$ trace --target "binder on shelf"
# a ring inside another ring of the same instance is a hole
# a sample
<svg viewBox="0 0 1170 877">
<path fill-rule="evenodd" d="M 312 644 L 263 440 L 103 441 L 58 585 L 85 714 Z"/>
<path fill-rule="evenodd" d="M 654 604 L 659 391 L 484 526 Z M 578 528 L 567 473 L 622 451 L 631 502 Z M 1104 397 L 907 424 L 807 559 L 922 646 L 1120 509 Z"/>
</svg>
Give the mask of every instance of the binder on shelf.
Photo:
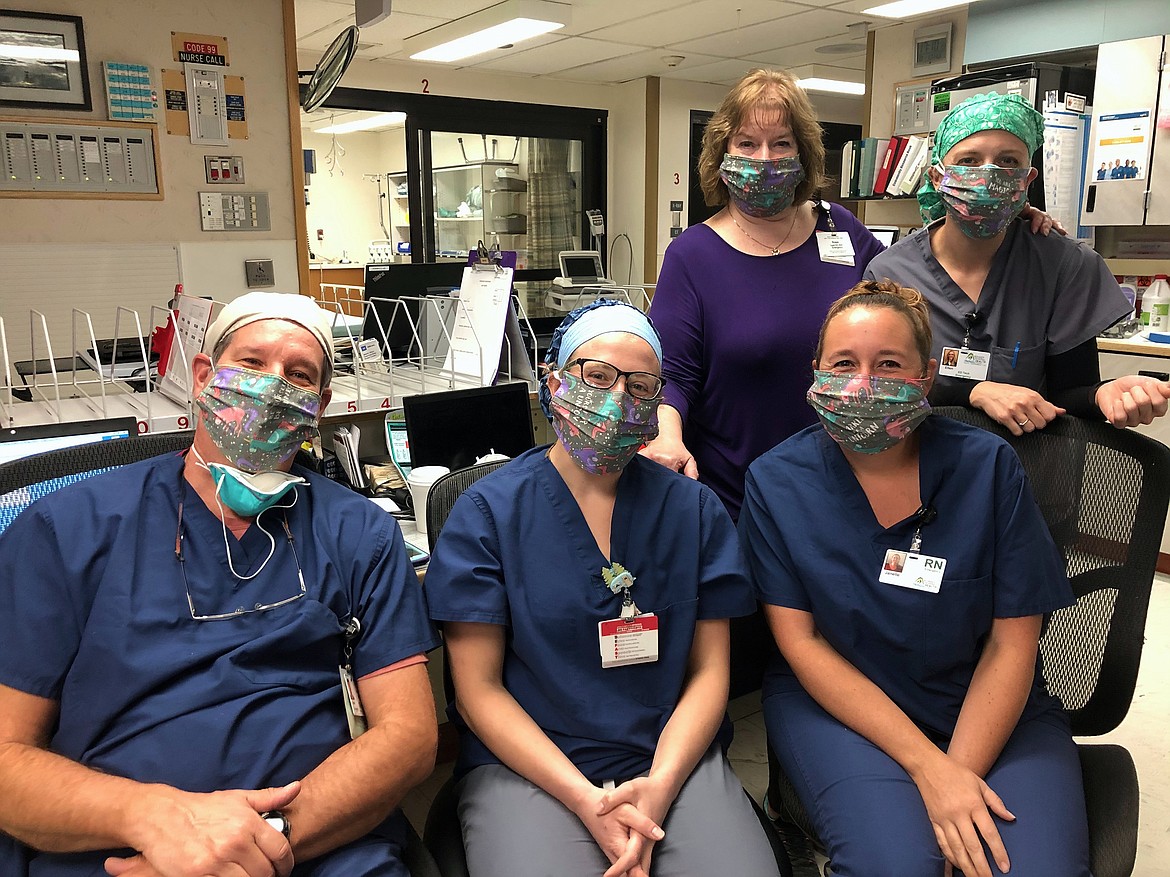
<svg viewBox="0 0 1170 877">
<path fill-rule="evenodd" d="M 872 196 L 874 192 L 874 181 L 876 173 L 878 138 L 868 137 L 861 140 L 861 154 L 859 174 L 858 195 L 863 198 Z"/>
<path fill-rule="evenodd" d="M 852 161 L 852 156 L 854 145 L 854 141 L 846 141 L 843 146 L 842 153 L 842 159 L 840 179 L 840 197 L 846 199 L 850 197 L 850 184 Z"/>
<path fill-rule="evenodd" d="M 931 151 L 927 137 L 921 137 L 915 152 L 908 163 L 898 194 L 911 195 L 915 193 L 918 188 L 929 159 Z"/>
<path fill-rule="evenodd" d="M 858 197 L 860 192 L 860 176 L 862 149 L 862 140 L 853 141 L 853 148 L 851 156 L 849 191 L 849 197 L 854 198 Z"/>
<path fill-rule="evenodd" d="M 881 165 L 875 177 L 874 195 L 881 195 L 886 193 L 891 174 L 897 161 L 905 147 L 906 137 L 895 135 L 888 140 L 887 147 L 883 155 Z"/>
<path fill-rule="evenodd" d="M 925 151 L 927 139 L 919 135 L 911 135 L 908 139 L 905 147 L 895 169 L 892 173 L 887 188 L 887 194 L 896 196 L 904 193 L 903 186 L 912 166 L 920 154 Z"/>
</svg>

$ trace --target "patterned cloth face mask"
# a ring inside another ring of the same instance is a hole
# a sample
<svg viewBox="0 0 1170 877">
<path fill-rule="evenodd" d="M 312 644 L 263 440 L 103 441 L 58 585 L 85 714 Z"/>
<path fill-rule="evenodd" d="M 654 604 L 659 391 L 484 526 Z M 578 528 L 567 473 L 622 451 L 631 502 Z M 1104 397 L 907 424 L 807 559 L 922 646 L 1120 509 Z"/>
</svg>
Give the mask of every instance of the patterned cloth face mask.
<svg viewBox="0 0 1170 877">
<path fill-rule="evenodd" d="M 930 414 L 930 406 L 925 397 L 926 379 L 885 378 L 871 375 L 846 374 L 817 370 L 806 398 L 816 412 L 828 434 L 842 446 L 859 453 L 872 454 L 887 450 L 909 435 Z"/>
<path fill-rule="evenodd" d="M 316 392 L 299 387 L 276 375 L 234 366 L 225 366 L 217 369 L 212 379 L 196 399 L 202 421 L 212 441 L 233 467 L 251 473 L 275 470 L 292 457 L 301 443 L 314 435 L 322 399 Z"/>
<path fill-rule="evenodd" d="M 773 159 L 757 159 L 726 154 L 720 166 L 720 176 L 727 187 L 729 195 L 740 211 L 747 215 L 759 218 L 775 216 L 793 205 L 796 188 L 805 180 L 806 176 L 798 156 Z"/>
<path fill-rule="evenodd" d="M 609 474 L 623 470 L 640 449 L 658 436 L 658 399 L 640 400 L 622 391 L 598 389 L 590 386 L 573 374 L 560 372 L 560 385 L 551 398 L 552 425 L 562 444 L 577 465 L 590 474 Z"/>
<path fill-rule="evenodd" d="M 937 188 L 947 211 L 948 219 L 956 222 L 963 233 L 972 238 L 985 239 L 999 235 L 1024 207 L 1027 197 L 1027 182 L 1031 167 L 1007 168 L 991 165 L 977 167 L 936 165 L 942 176 Z"/>
</svg>

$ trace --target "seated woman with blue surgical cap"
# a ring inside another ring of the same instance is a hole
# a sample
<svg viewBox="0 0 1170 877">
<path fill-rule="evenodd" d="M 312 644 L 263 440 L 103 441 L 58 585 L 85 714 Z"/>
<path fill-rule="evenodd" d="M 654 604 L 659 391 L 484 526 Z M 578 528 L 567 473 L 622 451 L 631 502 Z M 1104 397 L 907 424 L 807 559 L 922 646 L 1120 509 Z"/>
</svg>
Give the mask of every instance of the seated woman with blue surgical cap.
<svg viewBox="0 0 1170 877">
<path fill-rule="evenodd" d="M 552 874 L 628 877 L 779 873 L 770 845 L 724 755 L 731 736 L 726 714 L 729 670 L 728 617 L 748 615 L 755 607 L 730 518 L 711 490 L 636 453 L 655 436 L 662 389 L 660 339 L 647 317 L 629 304 L 603 300 L 571 312 L 554 336 L 540 394 L 559 441 L 528 452 L 472 485 L 457 502 L 436 545 L 425 583 L 432 617 L 443 625 L 455 693 L 452 715 L 460 730 L 459 815 L 471 873 L 479 877 L 545 877 Z"/>
<path fill-rule="evenodd" d="M 1078 755 L 1061 704 L 1046 690 L 1037 646 L 1044 615 L 1074 602 L 1064 567 L 1017 458 L 1007 442 L 989 432 L 931 413 L 926 400 L 938 362 L 930 356 L 931 331 L 922 297 L 913 289 L 871 281 L 859 284 L 832 306 L 820 332 L 808 401 L 821 420 L 758 458 L 749 469 L 739 528 L 749 568 L 779 649 L 764 680 L 763 705 L 769 739 L 828 853 L 838 877 L 940 877 L 961 871 L 967 877 L 1089 877 L 1086 814 Z"/>
<path fill-rule="evenodd" d="M 1043 117 L 1020 96 L 990 93 L 972 97 L 951 110 L 937 130 L 927 179 L 918 195 L 926 227 L 873 258 L 865 272 L 866 279 L 887 278 L 919 289 L 928 301 L 935 341 L 932 356 L 943 362 L 930 399 L 936 405 L 959 404 L 980 409 L 1017 435 L 1042 428 L 1060 414 L 1107 419 L 1116 427 L 1143 425 L 1166 413 L 1170 383 L 1137 374 L 1101 381 L 1095 336 L 1128 314 L 1131 308 L 1106 264 L 1093 250 L 1066 237 L 1033 235 L 1018 217 L 1026 204 L 1028 186 L 1037 176 L 1030 159 L 1043 142 Z"/>
</svg>

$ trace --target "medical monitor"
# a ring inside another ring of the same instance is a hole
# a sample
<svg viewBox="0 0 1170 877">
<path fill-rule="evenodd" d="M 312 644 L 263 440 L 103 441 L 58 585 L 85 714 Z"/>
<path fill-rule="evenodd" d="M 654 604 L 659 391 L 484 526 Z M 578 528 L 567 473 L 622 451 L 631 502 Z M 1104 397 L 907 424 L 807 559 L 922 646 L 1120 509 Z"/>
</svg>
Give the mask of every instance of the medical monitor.
<svg viewBox="0 0 1170 877">
<path fill-rule="evenodd" d="M 599 251 L 564 251 L 559 254 L 561 276 L 570 280 L 577 285 L 594 283 L 605 278 Z"/>
<path fill-rule="evenodd" d="M 897 241 L 900 235 L 900 228 L 896 226 L 890 226 L 868 225 L 867 229 L 887 248 Z"/>
<path fill-rule="evenodd" d="M 409 301 L 400 306 L 394 302 L 397 298 L 447 294 L 461 286 L 465 264 L 458 262 L 435 263 L 396 263 L 370 264 L 366 266 L 364 297 L 369 304 L 361 333 L 362 339 L 377 339 L 381 342 L 385 333 L 389 349 L 383 349 L 383 356 L 396 359 L 419 355 L 411 325 L 419 323 L 419 302 Z M 411 319 L 406 319 L 407 314 L 402 312 L 404 307 Z"/>
<path fill-rule="evenodd" d="M 404 396 L 402 401 L 406 424 L 411 465 L 416 468 L 429 465 L 442 465 L 454 470 L 474 465 L 477 459 L 492 453 L 516 456 L 535 446 L 529 386 L 526 382 L 510 382 L 492 386 Z"/>
<path fill-rule="evenodd" d="M 0 464 L 56 450 L 117 439 L 123 439 L 137 436 L 137 420 L 132 417 L 101 420 L 5 428 L 0 430 Z M 28 504 L 69 483 L 81 480 L 92 473 L 86 473 L 55 478 L 0 496 L 0 532 L 4 531 Z"/>
</svg>

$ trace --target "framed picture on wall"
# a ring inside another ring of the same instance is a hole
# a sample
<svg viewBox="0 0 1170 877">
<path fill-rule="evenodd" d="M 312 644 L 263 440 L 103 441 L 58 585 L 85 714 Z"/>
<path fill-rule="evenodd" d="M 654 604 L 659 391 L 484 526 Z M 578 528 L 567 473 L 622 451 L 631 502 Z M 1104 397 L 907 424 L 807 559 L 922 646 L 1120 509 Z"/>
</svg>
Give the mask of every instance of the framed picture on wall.
<svg viewBox="0 0 1170 877">
<path fill-rule="evenodd" d="M 83 33 L 82 18 L 74 16 L 0 9 L 0 106 L 88 111 L 92 108 Z"/>
</svg>

